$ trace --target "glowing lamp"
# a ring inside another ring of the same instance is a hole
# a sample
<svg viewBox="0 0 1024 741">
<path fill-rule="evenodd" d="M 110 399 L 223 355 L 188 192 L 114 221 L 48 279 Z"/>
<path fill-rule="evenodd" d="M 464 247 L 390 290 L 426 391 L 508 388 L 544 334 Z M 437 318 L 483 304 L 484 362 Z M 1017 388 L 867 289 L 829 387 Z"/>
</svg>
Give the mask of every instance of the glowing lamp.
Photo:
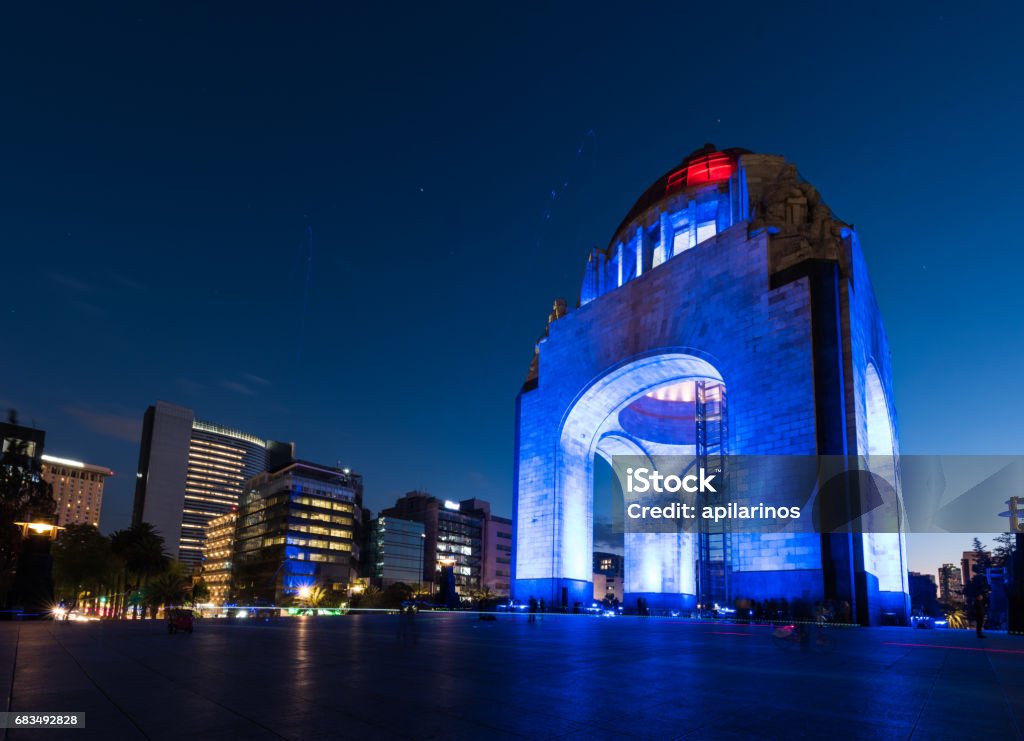
<svg viewBox="0 0 1024 741">
<path fill-rule="evenodd" d="M 15 522 L 14 524 L 22 527 L 22 536 L 25 537 L 32 535 L 46 536 L 52 539 L 56 539 L 60 531 L 66 528 L 45 522 Z"/>
</svg>

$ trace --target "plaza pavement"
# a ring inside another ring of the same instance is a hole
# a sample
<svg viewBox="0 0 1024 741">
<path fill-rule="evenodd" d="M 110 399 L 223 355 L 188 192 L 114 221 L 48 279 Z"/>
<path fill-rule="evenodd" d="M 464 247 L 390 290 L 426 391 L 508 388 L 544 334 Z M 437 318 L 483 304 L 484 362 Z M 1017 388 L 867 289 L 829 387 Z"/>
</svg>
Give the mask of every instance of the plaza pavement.
<svg viewBox="0 0 1024 741">
<path fill-rule="evenodd" d="M 1024 739 L 1024 638 L 996 634 L 981 642 L 972 632 L 898 629 L 838 629 L 834 651 L 806 653 L 773 645 L 770 628 L 649 618 L 550 616 L 530 625 L 523 616 L 503 615 L 491 623 L 470 615 L 423 613 L 401 634 L 399 616 L 375 615 L 265 620 L 197 621 L 194 635 L 168 635 L 163 622 L 105 623 L 0 623 L 0 686 L 8 711 L 85 711 L 86 729 L 7 730 L 5 741 L 71 736 L 75 739 L 158 739 L 587 738 L 783 738 Z"/>
</svg>

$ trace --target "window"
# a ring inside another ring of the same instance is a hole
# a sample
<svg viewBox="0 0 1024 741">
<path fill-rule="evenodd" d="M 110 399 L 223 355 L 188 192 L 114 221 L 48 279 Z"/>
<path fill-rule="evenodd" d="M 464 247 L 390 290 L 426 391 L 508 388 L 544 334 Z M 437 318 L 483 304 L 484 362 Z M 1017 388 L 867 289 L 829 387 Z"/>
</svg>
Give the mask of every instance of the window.
<svg viewBox="0 0 1024 741">
<path fill-rule="evenodd" d="M 692 239 L 689 227 L 685 226 L 680 230 L 675 232 L 673 242 L 672 255 L 678 254 L 693 247 L 695 243 Z"/>
<path fill-rule="evenodd" d="M 712 237 L 717 233 L 716 223 L 714 221 L 710 221 L 698 224 L 696 241 L 699 244 Z"/>
</svg>

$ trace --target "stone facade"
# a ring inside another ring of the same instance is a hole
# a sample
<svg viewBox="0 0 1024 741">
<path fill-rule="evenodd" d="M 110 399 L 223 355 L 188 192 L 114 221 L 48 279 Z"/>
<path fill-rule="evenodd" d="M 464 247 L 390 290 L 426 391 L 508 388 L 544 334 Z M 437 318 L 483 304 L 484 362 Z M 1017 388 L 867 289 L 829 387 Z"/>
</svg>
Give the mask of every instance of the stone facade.
<svg viewBox="0 0 1024 741">
<path fill-rule="evenodd" d="M 690 378 L 723 382 L 728 396 L 728 453 L 751 455 L 866 454 L 869 420 L 885 417 L 890 453 L 897 452 L 887 341 L 853 228 L 835 219 L 816 193 L 783 158 L 727 150 L 728 163 L 703 181 L 692 174 L 718 154 L 706 147 L 653 185 L 617 232 L 609 248 L 590 254 L 579 306 L 569 313 L 553 311 L 517 405 L 515 492 L 515 597 L 536 596 L 567 608 L 592 596 L 593 467 L 595 455 L 671 453 L 624 431 L 618 413 L 652 390 Z M 906 564 L 903 537 L 870 543 L 871 536 L 846 535 L 845 547 L 829 535 L 732 535 L 731 593 L 746 598 L 846 599 L 855 604 L 860 622 L 879 622 L 882 609 L 905 616 Z M 648 546 L 671 556 L 658 560 L 663 588 L 643 597 L 686 609 L 697 600 L 692 587 L 693 536 L 681 535 Z M 629 589 L 641 583 L 636 571 L 642 552 L 631 553 L 627 541 L 626 604 L 639 593 Z M 880 598 L 879 575 L 891 594 Z M 874 403 L 865 387 L 875 380 Z M 693 185 L 671 189 L 681 179 Z M 858 555 L 843 560 L 844 550 Z"/>
</svg>

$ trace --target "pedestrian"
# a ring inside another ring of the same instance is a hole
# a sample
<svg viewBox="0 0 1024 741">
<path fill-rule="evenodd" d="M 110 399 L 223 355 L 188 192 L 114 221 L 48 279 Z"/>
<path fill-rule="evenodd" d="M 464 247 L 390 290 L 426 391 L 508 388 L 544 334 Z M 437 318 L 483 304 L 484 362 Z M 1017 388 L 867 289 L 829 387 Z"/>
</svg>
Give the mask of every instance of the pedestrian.
<svg viewBox="0 0 1024 741">
<path fill-rule="evenodd" d="M 536 616 L 538 605 L 536 598 L 531 596 L 529 600 L 529 615 L 528 622 L 532 623 L 536 623 Z"/>
<path fill-rule="evenodd" d="M 978 638 L 986 638 L 983 632 L 983 628 L 986 614 L 985 596 L 982 592 L 976 595 L 973 607 L 974 617 L 976 625 L 976 634 Z"/>
</svg>

